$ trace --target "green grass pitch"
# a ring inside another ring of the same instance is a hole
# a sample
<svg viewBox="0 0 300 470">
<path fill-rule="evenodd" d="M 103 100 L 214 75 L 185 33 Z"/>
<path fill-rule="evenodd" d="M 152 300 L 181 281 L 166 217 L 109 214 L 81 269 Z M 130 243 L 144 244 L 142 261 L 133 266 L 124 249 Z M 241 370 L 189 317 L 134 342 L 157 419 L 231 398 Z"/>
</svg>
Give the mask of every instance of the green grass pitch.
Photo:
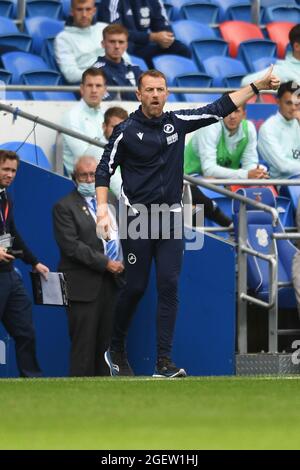
<svg viewBox="0 0 300 470">
<path fill-rule="evenodd" d="M 164 449 L 300 449 L 300 377 L 280 378 L 192 378 L 172 380 L 138 378 L 122 379 L 100 378 L 27 380 L 21 379 L 0 379 L 0 449 Z"/>
</svg>

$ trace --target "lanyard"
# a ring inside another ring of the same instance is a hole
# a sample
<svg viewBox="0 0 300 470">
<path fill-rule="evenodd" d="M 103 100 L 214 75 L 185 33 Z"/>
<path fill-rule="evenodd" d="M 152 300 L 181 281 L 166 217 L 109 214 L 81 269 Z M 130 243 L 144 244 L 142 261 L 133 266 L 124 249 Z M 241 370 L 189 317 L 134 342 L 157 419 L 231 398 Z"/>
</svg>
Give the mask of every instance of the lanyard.
<svg viewBox="0 0 300 470">
<path fill-rule="evenodd" d="M 6 225 L 6 221 L 8 216 L 9 210 L 9 205 L 7 200 L 6 203 L 5 207 L 4 212 L 0 209 L 0 214 L 1 220 L 3 227 L 4 233 L 6 232 L 6 228 L 5 230 Z"/>
</svg>

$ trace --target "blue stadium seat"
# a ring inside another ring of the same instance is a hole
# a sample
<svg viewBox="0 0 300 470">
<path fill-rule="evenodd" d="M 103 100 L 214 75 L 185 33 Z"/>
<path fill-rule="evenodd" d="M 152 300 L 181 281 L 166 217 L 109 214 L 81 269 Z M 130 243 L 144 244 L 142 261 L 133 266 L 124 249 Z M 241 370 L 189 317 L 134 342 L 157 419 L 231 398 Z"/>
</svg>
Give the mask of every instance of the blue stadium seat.
<svg viewBox="0 0 300 470">
<path fill-rule="evenodd" d="M 268 56 L 272 57 L 274 62 L 276 61 L 277 47 L 276 43 L 270 40 L 264 39 L 265 40 L 255 39 L 250 40 L 241 42 L 240 47 L 239 45 L 237 59 L 242 61 L 250 72 L 254 71 L 253 62 L 263 57 L 267 57 Z"/>
<path fill-rule="evenodd" d="M 284 228 L 285 227 L 294 227 L 295 225 L 292 202 L 290 198 L 279 195 L 276 198 L 276 208 L 278 212 L 280 220 Z"/>
<path fill-rule="evenodd" d="M 51 69 L 58 71 L 60 70 L 56 61 L 54 49 L 54 43 L 55 37 L 47 37 L 49 38 L 44 39 L 42 46 L 41 52 L 41 56 L 45 61 Z"/>
<path fill-rule="evenodd" d="M 10 0 L 0 0 L 0 17 L 13 18 L 14 14 L 14 3 Z"/>
<path fill-rule="evenodd" d="M 194 59 L 198 65 L 199 70 L 203 68 L 202 61 L 210 57 L 215 55 L 220 56 L 228 56 L 228 46 L 227 42 L 220 38 L 212 38 L 210 39 L 205 39 L 201 40 L 193 41 L 191 45 Z"/>
<path fill-rule="evenodd" d="M 246 75 L 247 71 L 243 63 L 235 59 L 228 57 L 218 56 L 214 56 L 203 61 L 204 71 L 209 75 L 213 77 L 213 86 L 227 86 L 224 81 L 225 78 L 236 77 L 240 77 Z"/>
<path fill-rule="evenodd" d="M 20 32 L 15 24 L 12 19 L 0 17 L 0 45 L 4 45 L 13 46 L 18 48 L 24 51 L 29 52 L 31 47 L 32 41 L 31 37 L 27 35 Z"/>
<path fill-rule="evenodd" d="M 62 0 L 63 11 L 63 15 L 66 20 L 68 18 L 70 14 L 71 4 L 71 0 Z"/>
<path fill-rule="evenodd" d="M 36 55 L 31 54 L 23 52 L 10 52 L 2 55 L 2 61 L 6 69 L 12 73 L 12 83 L 17 84 L 22 83 L 21 77 L 23 73 L 30 72 L 38 71 L 51 70 L 50 69 L 42 58 Z"/>
<path fill-rule="evenodd" d="M 226 12 L 226 19 L 231 20 L 232 20 L 251 22 L 252 20 L 251 6 L 249 2 L 250 1 L 243 2 L 242 1 L 238 3 L 229 7 Z"/>
<path fill-rule="evenodd" d="M 63 10 L 61 2 L 58 0 L 27 0 L 26 5 L 26 17 L 42 16 L 55 19 L 62 19 L 63 15 Z"/>
<path fill-rule="evenodd" d="M 27 99 L 26 95 L 23 92 L 19 91 L 6 91 L 5 94 L 5 99 L 8 100 L 15 100 L 22 101 L 27 100 Z"/>
<path fill-rule="evenodd" d="M 196 2 L 192 3 L 192 2 L 186 4 L 181 7 L 182 15 L 185 18 L 189 20 L 197 21 L 201 23 L 210 24 L 216 24 L 218 21 L 219 7 L 215 4 L 209 0 L 205 1 L 201 0 L 201 2 Z"/>
<path fill-rule="evenodd" d="M 172 26 L 175 37 L 189 47 L 190 47 L 192 42 L 194 41 L 212 38 L 216 38 L 216 34 L 215 34 L 214 30 L 207 25 L 198 23 L 198 22 L 190 20 L 178 20 L 180 21 L 173 22 Z"/>
<path fill-rule="evenodd" d="M 263 211 L 255 210 L 254 206 L 248 206 L 246 212 L 247 216 L 248 236 L 248 246 L 251 248 L 264 254 L 270 254 L 273 233 L 281 233 L 285 231 L 280 221 L 277 227 L 272 227 L 272 219 L 270 214 Z M 248 282 L 248 288 L 255 296 L 264 301 L 268 301 L 269 291 L 269 265 L 266 261 L 257 257 L 247 256 Z M 294 256 L 297 251 L 296 247 L 288 240 L 277 240 L 276 244 L 278 255 L 278 282 L 291 282 L 291 275 L 292 261 Z M 261 202 L 274 208 L 276 204 L 272 191 L 268 188 L 248 188 L 246 189 L 239 189 L 237 192 L 252 199 L 257 199 L 258 195 Z M 282 308 L 292 308 L 296 306 L 293 288 L 292 287 L 280 287 L 278 290 L 278 305 Z M 239 202 L 235 200 L 233 205 L 235 232 L 237 237 L 238 220 L 237 216 L 239 209 Z"/>
<path fill-rule="evenodd" d="M 171 22 L 173 18 L 173 5 L 170 3 L 164 2 L 164 6 L 168 17 Z"/>
<path fill-rule="evenodd" d="M 272 64 L 274 63 L 274 57 L 261 57 L 253 62 L 253 71 L 256 72 L 268 67 Z"/>
<path fill-rule="evenodd" d="M 60 73 L 52 70 L 43 70 L 39 71 L 23 73 L 21 77 L 25 85 L 61 85 L 61 77 Z M 36 100 L 48 100 L 75 101 L 76 99 L 74 93 L 70 92 L 48 91 L 30 91 L 28 92 L 30 99 Z"/>
<path fill-rule="evenodd" d="M 180 56 L 174 55 L 164 55 L 158 56 L 153 58 L 154 67 L 164 73 L 166 76 L 169 87 L 170 86 L 174 85 L 176 76 L 189 73 L 198 73 L 199 71 L 197 67 L 193 61 L 189 59 Z"/>
<path fill-rule="evenodd" d="M 291 5 L 284 5 L 284 0 L 282 5 L 272 6 L 265 8 L 263 18 L 264 23 L 269 23 L 279 21 L 283 21 L 289 22 L 300 23 L 300 7 Z"/>
<path fill-rule="evenodd" d="M 229 9 L 232 7 L 239 6 L 250 5 L 250 0 L 215 0 L 215 3 L 218 4 L 219 8 L 219 20 L 220 22 L 232 19 L 229 14 Z M 248 19 L 245 21 L 249 21 Z M 242 13 L 245 14 L 245 12 Z"/>
<path fill-rule="evenodd" d="M 212 83 L 212 78 L 206 74 L 194 73 L 195 74 L 190 74 L 178 75 L 175 79 L 175 85 L 179 87 L 210 87 Z M 196 102 L 203 101 L 203 96 L 206 94 L 185 93 L 180 94 L 182 101 Z"/>
<path fill-rule="evenodd" d="M 1 149 L 11 150 L 12 151 L 16 151 L 20 157 L 20 159 L 27 162 L 38 166 L 45 169 L 49 170 L 53 169 L 43 150 L 39 147 L 27 142 L 23 143 L 18 141 L 9 141 L 11 142 L 2 143 L 0 146 Z"/>
<path fill-rule="evenodd" d="M 40 54 L 42 49 L 43 43 L 45 39 L 54 37 L 60 32 L 64 29 L 64 22 L 59 20 L 54 19 L 45 17 L 34 17 L 30 18 L 26 18 L 24 23 L 26 32 L 33 38 L 32 52 L 36 54 Z"/>
<path fill-rule="evenodd" d="M 8 71 L 3 69 L 0 69 L 0 82 L 5 82 L 3 83 L 8 84 L 10 83 L 12 78 L 12 74 Z"/>
<path fill-rule="evenodd" d="M 130 55 L 130 58 L 132 65 L 136 65 L 139 66 L 142 71 L 147 71 L 148 69 L 147 65 L 144 60 L 140 57 L 132 55 Z"/>
<path fill-rule="evenodd" d="M 298 186 L 282 186 L 280 189 L 280 195 L 287 197 L 291 200 L 294 210 L 296 211 L 298 206 L 298 202 L 300 197 L 300 185 Z M 289 179 L 299 179 L 300 181 L 300 174 L 296 175 L 292 175 Z"/>
</svg>

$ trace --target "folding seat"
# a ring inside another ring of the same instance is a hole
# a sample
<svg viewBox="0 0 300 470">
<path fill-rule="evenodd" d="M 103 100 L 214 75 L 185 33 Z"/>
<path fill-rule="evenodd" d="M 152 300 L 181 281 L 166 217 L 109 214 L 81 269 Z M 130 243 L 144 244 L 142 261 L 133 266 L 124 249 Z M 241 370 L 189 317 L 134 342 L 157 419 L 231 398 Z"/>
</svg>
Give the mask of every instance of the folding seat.
<svg viewBox="0 0 300 470">
<path fill-rule="evenodd" d="M 164 1 L 164 7 L 166 11 L 168 17 L 170 21 L 172 21 L 173 9 L 173 5 L 170 3 L 165 3 Z"/>
<path fill-rule="evenodd" d="M 197 73 L 195 74 L 188 74 L 178 75 L 175 79 L 175 85 L 179 87 L 190 87 L 194 88 L 199 87 L 210 87 L 212 84 L 212 78 L 206 74 Z M 183 101 L 194 102 L 203 102 L 205 98 L 206 94 L 196 93 L 183 93 L 179 95 Z"/>
<path fill-rule="evenodd" d="M 0 45 L 4 45 L 11 46 L 15 47 L 23 51 L 28 52 L 30 51 L 32 43 L 31 37 L 27 35 L 20 32 L 15 24 L 12 20 L 8 18 L 0 17 Z"/>
<path fill-rule="evenodd" d="M 205 39 L 193 41 L 191 45 L 194 59 L 198 65 L 199 69 L 203 68 L 202 67 L 202 61 L 210 57 L 215 55 L 220 56 L 228 56 L 228 46 L 227 42 L 220 38 L 211 38 L 209 39 Z"/>
<path fill-rule="evenodd" d="M 262 57 L 253 61 L 252 68 L 254 72 L 256 72 L 264 69 L 268 67 L 272 64 L 274 63 L 274 57 L 268 56 L 270 57 Z"/>
<path fill-rule="evenodd" d="M 242 42 L 238 49 L 237 59 L 241 60 L 247 67 L 250 72 L 255 71 L 253 64 L 253 62 L 261 58 L 266 57 L 271 57 L 274 63 L 276 62 L 277 46 L 275 42 L 266 39 L 262 40 L 257 40 L 255 39 Z"/>
<path fill-rule="evenodd" d="M 52 70 L 41 70 L 43 71 L 38 71 L 23 73 L 21 77 L 25 85 L 61 85 L 62 80 L 60 73 Z M 73 101 L 77 100 L 73 92 L 46 91 L 30 91 L 28 92 L 30 99 L 36 100 L 50 100 Z"/>
<path fill-rule="evenodd" d="M 246 1 L 246 2 L 241 1 L 241 2 L 231 6 L 227 9 L 227 18 L 225 18 L 229 20 L 240 21 L 251 22 L 252 20 L 252 15 L 250 2 Z"/>
<path fill-rule="evenodd" d="M 266 23 L 274 22 L 283 20 L 289 22 L 300 23 L 300 6 L 284 5 L 284 0 L 282 5 L 272 6 L 265 8 L 263 18 L 263 22 Z"/>
<path fill-rule="evenodd" d="M 144 60 L 140 57 L 132 55 L 129 56 L 131 61 L 132 65 L 135 65 L 139 66 L 142 71 L 147 71 L 148 69 L 147 65 Z"/>
<path fill-rule="evenodd" d="M 196 21 L 207 24 L 216 24 L 218 21 L 219 7 L 211 1 L 205 1 L 201 0 L 201 2 L 197 2 L 193 3 L 191 2 L 184 4 L 181 8 L 181 13 L 184 18 L 190 20 Z"/>
<path fill-rule="evenodd" d="M 0 69 L 0 82 L 5 82 L 3 83 L 8 84 L 10 83 L 12 78 L 12 74 L 8 71 L 3 69 Z"/>
<path fill-rule="evenodd" d="M 277 44 L 278 58 L 285 58 L 286 48 L 289 43 L 289 32 L 294 25 L 295 27 L 295 23 L 289 22 L 275 22 L 266 24 L 266 28 L 269 38 Z"/>
<path fill-rule="evenodd" d="M 0 0 L 0 17 L 13 18 L 14 14 L 14 5 L 13 1 L 9 0 Z"/>
<path fill-rule="evenodd" d="M 50 170 L 53 168 L 49 161 L 42 148 L 36 145 L 27 142 L 11 141 L 10 142 L 2 143 L 0 146 L 1 149 L 11 150 L 12 151 L 16 151 L 20 157 L 20 159 L 27 162 L 38 166 L 45 169 Z"/>
<path fill-rule="evenodd" d="M 205 72 L 209 75 L 213 77 L 213 86 L 218 87 L 226 86 L 224 79 L 227 78 L 235 79 L 240 81 L 244 75 L 246 75 L 247 71 L 243 63 L 235 59 L 229 57 L 217 56 L 212 57 L 204 60 L 203 65 Z"/>
<path fill-rule="evenodd" d="M 71 4 L 71 0 L 62 0 L 63 13 L 63 17 L 66 19 L 68 18 L 70 14 Z"/>
<path fill-rule="evenodd" d="M 240 17 L 235 18 L 231 18 L 229 12 L 232 7 L 239 6 L 243 7 L 244 6 L 250 5 L 250 0 L 215 0 L 215 3 L 218 4 L 219 8 L 219 21 L 221 22 L 232 19 L 237 20 L 241 20 L 245 21 L 245 19 Z M 243 15 L 245 15 L 245 12 L 243 12 Z M 239 11 L 243 11 L 242 9 Z"/>
<path fill-rule="evenodd" d="M 271 214 L 257 209 L 250 205 L 246 207 L 247 226 L 248 234 L 247 243 L 248 247 L 265 255 L 270 255 L 274 233 L 284 233 L 284 229 L 280 221 L 276 227 L 272 227 L 272 219 Z M 275 242 L 278 256 L 278 283 L 287 283 L 287 286 L 278 286 L 278 305 L 282 308 L 293 308 L 296 306 L 294 290 L 291 284 L 292 279 L 291 274 L 293 258 L 297 251 L 296 247 L 289 240 L 278 240 Z M 247 255 L 248 289 L 255 297 L 266 302 L 269 298 L 270 287 L 269 280 L 269 263 L 263 259 L 256 256 Z M 259 201 L 271 207 L 275 207 L 276 203 L 272 191 L 268 188 L 256 188 L 239 189 L 237 193 Z M 238 223 L 239 201 L 234 201 L 233 206 L 235 232 L 237 238 Z"/>
<path fill-rule="evenodd" d="M 280 195 L 287 197 L 291 200 L 293 207 L 295 211 L 297 210 L 300 194 L 300 185 L 298 186 L 282 186 L 280 190 Z M 300 179 L 300 174 L 296 175 L 292 175 L 289 179 Z"/>
<path fill-rule="evenodd" d="M 63 30 L 64 26 L 64 22 L 59 20 L 54 19 L 45 17 L 34 17 L 30 18 L 26 18 L 24 23 L 25 25 L 25 31 L 32 37 L 33 41 L 32 48 L 32 52 L 36 54 L 40 54 L 41 52 L 44 40 L 48 38 L 54 38 L 57 34 Z"/>
<path fill-rule="evenodd" d="M 26 17 L 43 16 L 50 18 L 57 19 L 62 19 L 63 14 L 62 3 L 58 0 L 26 0 Z"/>
<path fill-rule="evenodd" d="M 27 96 L 23 92 L 19 91 L 6 91 L 5 94 L 5 98 L 2 99 L 9 100 L 14 100 L 23 101 L 27 100 Z"/>
<path fill-rule="evenodd" d="M 170 86 L 174 85 L 176 76 L 184 74 L 193 73 L 198 73 L 199 71 L 197 67 L 194 62 L 190 59 L 175 55 L 164 55 L 158 56 L 153 58 L 154 67 L 162 72 L 166 75 L 168 83 Z"/>
<path fill-rule="evenodd" d="M 194 41 L 213 38 L 216 38 L 216 35 L 212 28 L 205 24 L 201 24 L 196 21 L 188 20 L 179 20 L 172 23 L 173 33 L 174 31 L 175 38 L 182 42 L 187 46 L 190 47 L 192 42 Z"/>
<path fill-rule="evenodd" d="M 49 66 L 45 62 L 42 58 L 36 55 L 31 54 L 23 52 L 10 52 L 2 55 L 2 61 L 6 69 L 12 73 L 12 83 L 17 84 L 22 83 L 21 77 L 23 73 L 29 72 L 50 70 Z"/>
<path fill-rule="evenodd" d="M 255 39 L 259 39 L 264 40 L 263 33 L 257 25 L 241 21 L 225 21 L 219 25 L 220 32 L 224 40 L 228 42 L 229 46 L 229 53 L 231 57 L 237 57 L 239 45 L 244 41 Z"/>
</svg>

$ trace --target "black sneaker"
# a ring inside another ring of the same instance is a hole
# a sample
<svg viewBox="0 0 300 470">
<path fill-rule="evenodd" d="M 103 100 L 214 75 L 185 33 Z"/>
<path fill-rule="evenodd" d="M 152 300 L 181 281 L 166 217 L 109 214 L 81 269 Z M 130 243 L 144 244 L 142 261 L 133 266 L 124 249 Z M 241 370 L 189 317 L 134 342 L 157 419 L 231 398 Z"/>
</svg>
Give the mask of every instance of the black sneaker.
<svg viewBox="0 0 300 470">
<path fill-rule="evenodd" d="M 116 352 L 108 350 L 107 350 L 104 355 L 105 360 L 110 369 L 110 375 L 113 376 L 134 376 L 133 370 L 131 368 L 128 362 L 126 353 L 124 352 Z"/>
<path fill-rule="evenodd" d="M 165 357 L 158 359 L 153 377 L 158 378 L 167 378 L 186 377 L 187 375 L 185 370 L 183 369 L 179 369 L 169 358 Z"/>
</svg>

